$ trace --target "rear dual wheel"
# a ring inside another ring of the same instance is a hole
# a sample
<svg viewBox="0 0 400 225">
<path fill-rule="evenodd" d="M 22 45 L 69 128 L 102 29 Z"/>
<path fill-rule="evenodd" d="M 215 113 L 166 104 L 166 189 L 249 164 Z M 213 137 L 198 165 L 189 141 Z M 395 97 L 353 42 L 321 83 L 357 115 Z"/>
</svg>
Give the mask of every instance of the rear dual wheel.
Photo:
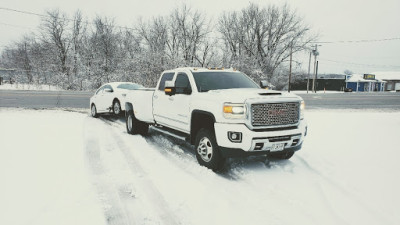
<svg viewBox="0 0 400 225">
<path fill-rule="evenodd" d="M 149 125 L 141 121 L 137 120 L 132 110 L 129 110 L 126 114 L 126 128 L 128 133 L 131 134 L 136 134 L 147 135 L 148 133 Z"/>
</svg>

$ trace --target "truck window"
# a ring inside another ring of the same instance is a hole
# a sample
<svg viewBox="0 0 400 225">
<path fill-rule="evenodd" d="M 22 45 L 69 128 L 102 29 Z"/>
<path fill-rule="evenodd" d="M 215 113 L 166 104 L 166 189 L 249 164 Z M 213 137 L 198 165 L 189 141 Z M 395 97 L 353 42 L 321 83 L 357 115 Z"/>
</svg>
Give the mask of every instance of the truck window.
<svg viewBox="0 0 400 225">
<path fill-rule="evenodd" d="M 163 74 L 161 79 L 160 82 L 158 90 L 163 91 L 164 91 L 165 86 L 165 82 L 167 81 L 171 81 L 173 79 L 174 75 L 173 71 L 172 73 L 165 73 Z"/>
<path fill-rule="evenodd" d="M 138 84 L 132 83 L 124 83 L 119 85 L 116 87 L 120 89 L 135 90 L 141 88 L 143 88 L 143 86 Z"/>
<path fill-rule="evenodd" d="M 190 82 L 187 75 L 184 73 L 179 73 L 175 81 L 176 93 L 178 94 L 182 93 L 184 94 L 188 94 L 192 92 Z"/>
<path fill-rule="evenodd" d="M 106 85 L 106 87 L 105 85 L 103 89 L 107 89 L 105 88 L 111 89 L 111 90 L 113 93 L 113 89 L 111 85 Z"/>
<path fill-rule="evenodd" d="M 226 89 L 239 88 L 259 88 L 259 86 L 246 75 L 240 72 L 193 72 L 195 82 L 199 92 L 206 92 L 210 90 Z"/>
</svg>

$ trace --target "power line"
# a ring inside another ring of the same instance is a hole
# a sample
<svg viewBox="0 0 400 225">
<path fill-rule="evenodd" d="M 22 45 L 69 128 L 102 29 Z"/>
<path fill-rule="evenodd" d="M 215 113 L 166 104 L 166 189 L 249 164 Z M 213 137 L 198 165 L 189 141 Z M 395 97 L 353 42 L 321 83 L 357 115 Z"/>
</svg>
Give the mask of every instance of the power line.
<svg viewBox="0 0 400 225">
<path fill-rule="evenodd" d="M 0 10 L 9 11 L 24 14 L 36 16 L 43 18 L 52 18 L 48 15 L 45 15 L 32 12 L 19 10 L 9 8 L 1 7 L 0 6 Z M 123 29 L 128 30 L 132 30 L 137 31 L 135 30 L 137 29 L 128 27 L 113 25 L 108 25 L 104 24 L 102 25 L 106 26 Z M 64 18 L 69 21 L 75 22 L 75 20 L 74 19 Z M 83 23 L 89 24 L 96 25 L 95 23 L 91 22 L 85 22 Z"/>
<path fill-rule="evenodd" d="M 33 30 L 33 29 L 28 27 L 22 26 L 11 24 L 0 22 L 0 24 L 7 26 L 18 28 L 22 29 L 26 29 Z"/>
<path fill-rule="evenodd" d="M 46 17 L 46 15 L 36 13 L 25 11 L 13 9 L 10 8 L 0 7 L 0 10 L 10 11 L 19 13 L 32 15 L 42 17 Z"/>
<path fill-rule="evenodd" d="M 363 64 L 350 62 L 346 62 L 340 61 L 332 60 L 321 58 L 320 57 L 320 61 L 335 62 L 333 63 L 345 64 L 361 66 L 374 67 L 379 67 L 396 68 L 400 68 L 400 65 L 381 65 L 367 64 Z"/>
<path fill-rule="evenodd" d="M 375 39 L 355 40 L 351 40 L 331 41 L 319 41 L 311 42 L 309 43 L 319 44 L 323 44 L 348 43 L 360 43 L 379 42 L 399 40 L 400 40 L 400 37 L 396 37 L 392 38 Z M 40 17 L 44 17 L 49 18 L 50 16 L 33 12 L 26 11 L 13 9 L 10 8 L 0 7 L 0 10 L 2 10 L 14 12 L 24 14 L 32 15 Z M 111 27 L 113 27 L 123 29 L 136 31 L 137 29 L 129 27 L 123 26 L 112 25 Z M 74 22 L 76 20 L 65 18 L 69 21 L 73 21 Z M 95 25 L 95 23 L 87 22 L 85 23 L 87 24 L 91 24 Z M 111 26 L 109 25 L 104 25 L 107 26 Z"/>
<path fill-rule="evenodd" d="M 375 42 L 392 41 L 396 40 L 400 40 L 400 37 L 396 37 L 392 38 L 377 39 L 361 40 L 351 40 L 333 41 L 324 41 L 312 42 L 310 43 L 325 44 L 344 43 L 362 43 Z"/>
</svg>

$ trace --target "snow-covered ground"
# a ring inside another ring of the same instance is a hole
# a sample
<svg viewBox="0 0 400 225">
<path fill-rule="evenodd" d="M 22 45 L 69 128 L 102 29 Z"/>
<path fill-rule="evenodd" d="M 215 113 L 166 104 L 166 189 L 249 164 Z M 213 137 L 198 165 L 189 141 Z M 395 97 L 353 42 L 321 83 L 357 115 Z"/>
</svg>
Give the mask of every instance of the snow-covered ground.
<svg viewBox="0 0 400 225">
<path fill-rule="evenodd" d="M 4 84 L 0 85 L 0 90 L 34 90 L 53 91 L 57 91 L 62 90 L 61 88 L 54 86 L 50 85 L 38 84 L 27 84 L 19 83 L 16 83 L 12 84 Z"/>
<path fill-rule="evenodd" d="M 147 137 L 127 135 L 123 119 L 108 117 L 97 119 L 89 117 L 87 113 L 70 112 L 55 110 L 4 109 L 0 110 L 0 170 L 1 175 L 0 196 L 0 224 L 196 224 L 400 224 L 400 216 L 397 212 L 400 207 L 400 172 L 398 140 L 400 132 L 400 112 L 324 110 L 309 110 L 306 115 L 309 123 L 309 132 L 302 149 L 287 161 L 266 161 L 261 157 L 230 160 L 224 173 L 218 174 L 198 165 L 189 145 L 153 132 Z"/>
</svg>

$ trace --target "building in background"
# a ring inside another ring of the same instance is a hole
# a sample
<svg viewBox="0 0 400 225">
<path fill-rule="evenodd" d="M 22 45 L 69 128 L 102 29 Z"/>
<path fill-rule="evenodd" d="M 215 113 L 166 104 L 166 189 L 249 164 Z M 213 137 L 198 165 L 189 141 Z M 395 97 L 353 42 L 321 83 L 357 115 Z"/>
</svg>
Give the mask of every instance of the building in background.
<svg viewBox="0 0 400 225">
<path fill-rule="evenodd" d="M 11 83 L 15 82 L 15 76 L 16 70 L 14 69 L 5 69 L 0 67 L 0 85 L 6 83 Z"/>
<path fill-rule="evenodd" d="M 316 91 L 344 91 L 346 85 L 345 80 L 345 75 L 337 74 L 319 74 L 317 78 L 315 83 L 316 87 Z M 304 78 L 302 79 L 298 79 L 294 81 L 291 85 L 292 90 L 307 90 L 307 80 L 308 79 Z M 313 81 L 311 78 L 309 81 L 309 88 L 310 92 L 312 89 L 312 85 Z"/>
<path fill-rule="evenodd" d="M 385 91 L 400 91 L 400 72 L 375 72 L 373 73 L 377 76 L 376 77 L 386 82 L 385 87 Z"/>
<path fill-rule="evenodd" d="M 352 74 L 354 75 L 350 75 L 346 76 L 346 89 L 350 89 L 355 92 L 372 92 L 376 91 L 380 92 L 385 90 L 385 85 L 386 81 L 379 79 L 376 78 L 375 74 L 366 74 L 362 75 L 356 74 Z"/>
</svg>

